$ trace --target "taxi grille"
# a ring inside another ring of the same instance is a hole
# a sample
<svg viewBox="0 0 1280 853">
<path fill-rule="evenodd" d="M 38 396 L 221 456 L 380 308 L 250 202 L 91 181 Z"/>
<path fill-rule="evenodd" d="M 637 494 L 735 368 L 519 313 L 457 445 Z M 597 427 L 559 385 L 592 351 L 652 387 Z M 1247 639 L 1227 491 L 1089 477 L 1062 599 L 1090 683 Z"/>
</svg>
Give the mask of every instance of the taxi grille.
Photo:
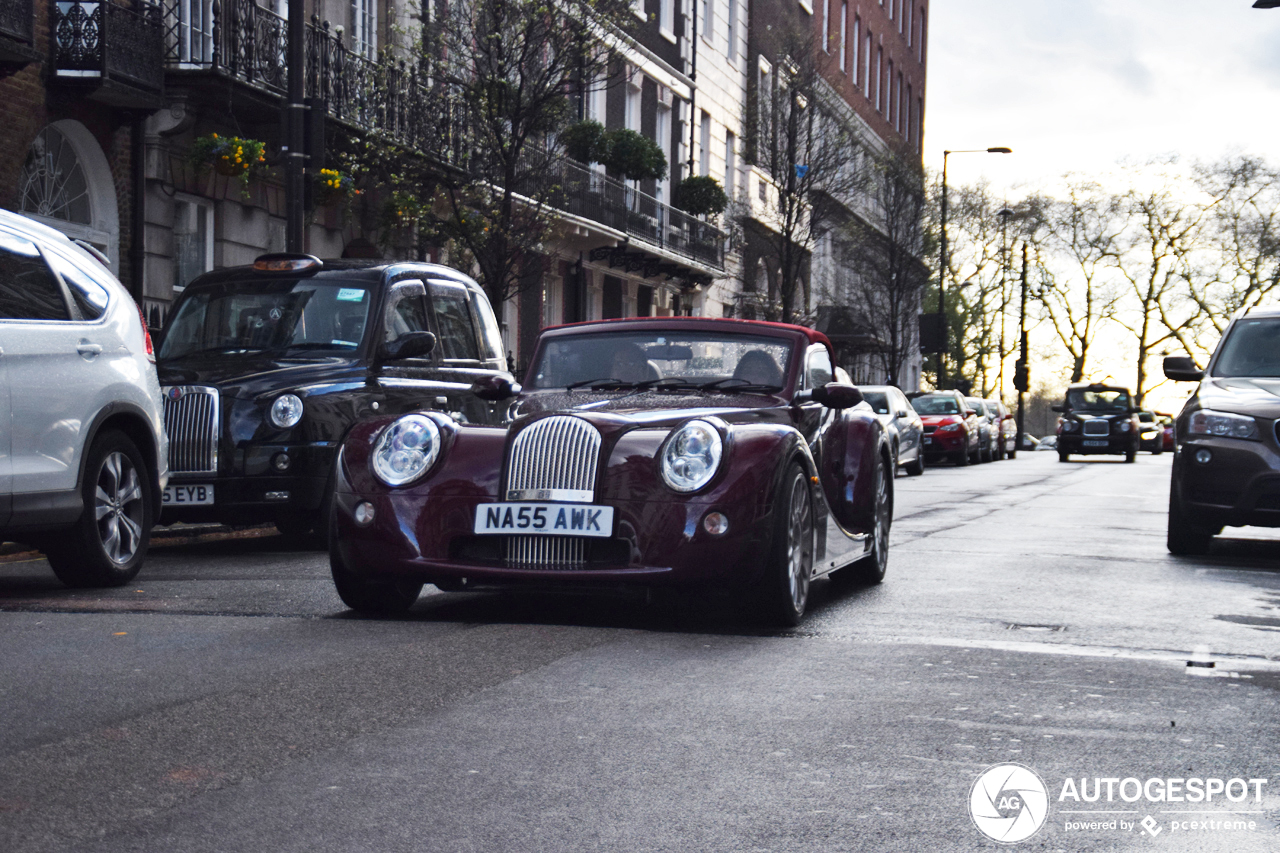
<svg viewBox="0 0 1280 853">
<path fill-rule="evenodd" d="M 595 427 L 580 418 L 568 416 L 552 416 L 536 422 L 519 433 L 512 443 L 507 475 L 507 500 L 531 499 L 533 492 L 552 491 L 544 499 L 574 501 L 588 503 L 593 500 L 602 437 Z"/>
<path fill-rule="evenodd" d="M 1107 436 L 1110 431 L 1110 422 L 1103 419 L 1092 419 L 1083 422 L 1082 429 L 1083 436 Z"/>
<path fill-rule="evenodd" d="M 201 386 L 169 386 L 162 389 L 164 400 L 164 422 L 169 441 L 169 470 L 171 474 L 192 473 L 216 473 L 218 460 L 217 448 L 219 436 L 219 396 L 216 388 Z"/>
</svg>

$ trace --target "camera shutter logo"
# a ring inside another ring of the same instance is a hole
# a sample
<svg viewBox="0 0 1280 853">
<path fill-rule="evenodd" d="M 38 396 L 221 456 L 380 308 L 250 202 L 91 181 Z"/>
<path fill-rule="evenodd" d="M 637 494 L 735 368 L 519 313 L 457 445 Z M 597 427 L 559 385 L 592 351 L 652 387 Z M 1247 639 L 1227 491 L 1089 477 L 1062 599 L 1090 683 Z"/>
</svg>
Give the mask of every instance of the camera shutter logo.
<svg viewBox="0 0 1280 853">
<path fill-rule="evenodd" d="M 969 799 L 969 811 L 974 824 L 981 833 L 998 842 L 1011 844 L 1023 841 L 1035 835 L 1045 823 L 1048 812 L 1048 792 L 1043 780 L 1032 769 L 1010 762 L 989 767 L 974 782 Z"/>
</svg>

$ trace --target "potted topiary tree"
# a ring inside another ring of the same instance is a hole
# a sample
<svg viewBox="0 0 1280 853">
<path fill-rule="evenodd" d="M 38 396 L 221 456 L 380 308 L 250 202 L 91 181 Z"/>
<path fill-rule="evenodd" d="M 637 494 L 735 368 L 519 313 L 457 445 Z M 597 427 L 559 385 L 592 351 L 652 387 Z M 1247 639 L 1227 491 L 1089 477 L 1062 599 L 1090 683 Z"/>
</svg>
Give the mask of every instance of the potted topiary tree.
<svg viewBox="0 0 1280 853">
<path fill-rule="evenodd" d="M 692 176 L 684 179 L 675 188 L 673 199 L 674 206 L 692 215 L 699 216 L 721 215 L 727 206 L 728 198 L 718 181 L 708 176 Z"/>
<path fill-rule="evenodd" d="M 610 148 L 608 158 L 605 162 L 608 168 L 629 180 L 659 180 L 666 176 L 667 168 L 666 156 L 658 145 L 647 137 L 633 130 L 616 130 L 609 133 Z"/>
<path fill-rule="evenodd" d="M 609 135 L 601 123 L 591 120 L 584 120 L 568 127 L 559 135 L 568 156 L 583 163 L 604 163 L 608 161 L 611 149 Z"/>
</svg>

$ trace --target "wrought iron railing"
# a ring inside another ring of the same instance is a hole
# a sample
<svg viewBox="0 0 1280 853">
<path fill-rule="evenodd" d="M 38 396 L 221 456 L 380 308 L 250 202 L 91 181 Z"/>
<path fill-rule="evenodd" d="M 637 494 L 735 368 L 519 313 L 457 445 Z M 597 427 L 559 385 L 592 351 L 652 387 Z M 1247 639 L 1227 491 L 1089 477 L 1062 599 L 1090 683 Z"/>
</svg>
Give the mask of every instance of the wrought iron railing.
<svg viewBox="0 0 1280 853">
<path fill-rule="evenodd" d="M 716 226 L 674 208 L 624 183 L 565 159 L 559 172 L 560 190 L 551 196 L 553 205 L 567 212 L 597 222 L 634 238 L 719 270 L 724 270 L 724 253 L 725 233 Z"/>
<path fill-rule="evenodd" d="M 29 45 L 34 43 L 34 0 L 0 0 L 0 35 Z"/>
<path fill-rule="evenodd" d="M 145 3 L 128 6 L 109 0 L 54 0 L 51 25 L 54 36 L 54 67 L 59 77 L 100 77 L 126 81 L 157 93 L 163 88 L 164 34 L 160 7 Z"/>
</svg>

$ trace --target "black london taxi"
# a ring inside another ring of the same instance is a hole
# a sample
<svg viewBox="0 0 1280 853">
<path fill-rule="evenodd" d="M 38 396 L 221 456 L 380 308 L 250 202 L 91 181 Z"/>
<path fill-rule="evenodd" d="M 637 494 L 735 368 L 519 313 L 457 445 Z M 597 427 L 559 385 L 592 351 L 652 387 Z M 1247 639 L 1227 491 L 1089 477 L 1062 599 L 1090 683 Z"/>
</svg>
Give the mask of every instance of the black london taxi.
<svg viewBox="0 0 1280 853">
<path fill-rule="evenodd" d="M 1094 383 L 1072 385 L 1068 387 L 1063 404 L 1052 406 L 1053 411 L 1061 413 L 1057 430 L 1057 450 L 1060 461 L 1067 462 L 1071 454 L 1124 454 L 1126 462 L 1134 463 L 1139 447 L 1139 422 L 1131 394 L 1126 388 Z"/>
<path fill-rule="evenodd" d="M 288 536 L 322 535 L 327 522 L 335 454 L 348 430 L 361 418 L 429 409 L 464 423 L 500 423 L 504 417 L 513 380 L 507 371 L 498 324 L 482 288 L 468 276 L 446 266 L 416 262 L 323 260 L 307 255 L 263 255 L 253 265 L 216 270 L 194 279 L 173 307 L 157 360 L 169 443 L 170 480 L 164 494 L 160 523 L 215 521 L 231 524 L 272 522 Z"/>
</svg>

